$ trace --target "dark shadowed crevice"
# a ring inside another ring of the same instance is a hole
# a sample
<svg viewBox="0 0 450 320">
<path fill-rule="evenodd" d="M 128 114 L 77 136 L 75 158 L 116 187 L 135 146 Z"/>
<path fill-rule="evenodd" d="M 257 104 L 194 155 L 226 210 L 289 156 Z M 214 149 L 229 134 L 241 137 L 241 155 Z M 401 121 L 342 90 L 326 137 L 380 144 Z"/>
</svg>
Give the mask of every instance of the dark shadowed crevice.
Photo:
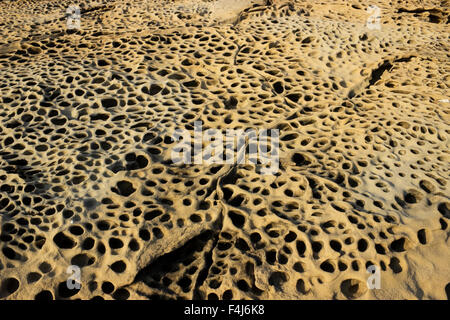
<svg viewBox="0 0 450 320">
<path fill-rule="evenodd" d="M 177 294 L 161 282 L 165 275 L 178 271 L 179 266 L 195 259 L 196 252 L 203 252 L 211 240 L 216 241 L 217 236 L 212 230 L 207 230 L 189 240 L 182 246 L 174 250 L 159 257 L 137 273 L 133 282 L 133 283 L 142 282 L 151 288 L 153 288 L 165 293 L 169 296 L 176 296 Z M 205 256 L 205 264 L 208 264 L 208 255 L 211 256 L 211 252 L 208 252 L 204 254 Z M 198 278 L 201 276 L 202 272 L 200 272 Z M 197 278 L 196 283 L 200 282 Z"/>
<path fill-rule="evenodd" d="M 420 8 L 414 9 L 409 10 L 404 8 L 399 8 L 401 9 L 398 9 L 397 13 L 410 13 L 414 14 L 429 13 L 428 18 L 430 23 L 438 23 L 436 24 L 443 23 L 448 23 L 449 18 L 450 19 L 445 12 L 435 8 L 429 9 Z M 447 20 L 446 22 L 445 16 L 447 16 Z"/>
<path fill-rule="evenodd" d="M 368 79 L 369 83 L 366 88 L 367 89 L 368 89 L 378 81 L 386 71 L 390 72 L 390 71 L 393 67 L 395 63 L 409 62 L 411 59 L 415 57 L 416 56 L 411 55 L 411 56 L 400 58 L 392 61 L 388 60 L 384 60 L 382 64 L 378 67 L 377 68 L 372 70 L 371 75 Z M 353 98 L 356 94 L 352 90 L 349 94 L 349 98 Z"/>
<path fill-rule="evenodd" d="M 371 76 L 369 80 L 369 85 L 366 87 L 368 88 L 377 82 L 381 77 L 385 71 L 389 71 L 388 72 L 392 69 L 393 65 L 388 61 L 384 61 L 382 65 L 372 71 Z"/>
<path fill-rule="evenodd" d="M 213 253 L 217 245 L 219 238 L 220 232 L 222 231 L 223 223 L 223 214 L 221 211 L 218 221 L 218 227 L 219 231 L 215 232 L 213 236 L 213 244 L 211 248 L 204 256 L 205 261 L 203 269 L 199 273 L 196 280 L 193 291 L 193 295 L 192 299 L 199 300 L 204 300 L 206 297 L 203 296 L 200 290 L 200 288 L 203 284 L 207 277 L 210 269 L 213 263 L 213 258 L 212 260 Z"/>
</svg>

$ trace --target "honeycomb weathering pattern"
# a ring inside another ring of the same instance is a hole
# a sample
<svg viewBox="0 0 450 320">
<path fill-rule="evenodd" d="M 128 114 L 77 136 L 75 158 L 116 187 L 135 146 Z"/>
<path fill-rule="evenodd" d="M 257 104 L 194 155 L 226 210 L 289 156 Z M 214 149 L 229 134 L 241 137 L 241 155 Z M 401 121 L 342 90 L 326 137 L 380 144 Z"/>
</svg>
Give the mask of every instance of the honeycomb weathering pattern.
<svg viewBox="0 0 450 320">
<path fill-rule="evenodd" d="M 450 293 L 449 201 L 449 1 L 326 0 L 322 1 L 141 1 L 78 1 L 81 16 L 80 29 L 68 29 L 66 11 L 73 1 L 18 1 L 0 0 L 0 298 L 7 299 L 352 299 L 447 299 Z M 201 121 L 204 129 L 278 129 L 280 133 L 280 169 L 274 176 L 259 174 L 260 165 L 196 164 L 177 166 L 172 164 L 173 132 L 178 128 L 193 131 L 194 121 Z M 69 290 L 66 286 L 69 265 L 81 266 L 81 290 Z M 381 289 L 368 290 L 366 283 L 370 264 L 380 267 Z M 366 24 L 371 4 L 381 8 L 381 29 L 369 29 Z"/>
</svg>

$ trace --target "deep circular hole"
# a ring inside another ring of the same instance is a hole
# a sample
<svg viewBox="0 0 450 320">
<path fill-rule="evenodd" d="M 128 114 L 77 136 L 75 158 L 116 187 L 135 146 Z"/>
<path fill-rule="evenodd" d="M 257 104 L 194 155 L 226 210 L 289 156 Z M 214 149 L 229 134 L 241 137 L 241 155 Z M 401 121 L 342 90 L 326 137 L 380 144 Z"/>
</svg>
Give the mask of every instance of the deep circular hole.
<svg viewBox="0 0 450 320">
<path fill-rule="evenodd" d="M 115 287 L 111 282 L 107 281 L 105 281 L 104 283 L 103 281 L 102 288 L 101 286 L 103 292 L 107 294 L 109 294 L 113 292 L 115 288 Z"/>
<path fill-rule="evenodd" d="M 126 269 L 126 263 L 121 260 L 119 260 L 111 265 L 111 269 L 115 272 L 118 273 L 123 273 Z"/>
<path fill-rule="evenodd" d="M 54 299 L 52 292 L 47 290 L 44 290 L 35 295 L 35 300 L 42 301 L 49 301 Z"/>
</svg>

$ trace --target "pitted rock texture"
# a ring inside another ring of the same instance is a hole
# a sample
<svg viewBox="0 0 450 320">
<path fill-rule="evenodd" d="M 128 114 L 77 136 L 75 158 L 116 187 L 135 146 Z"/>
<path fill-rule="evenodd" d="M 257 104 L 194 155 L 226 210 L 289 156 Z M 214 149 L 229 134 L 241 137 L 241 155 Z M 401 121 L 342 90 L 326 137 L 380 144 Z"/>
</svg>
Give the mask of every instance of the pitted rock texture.
<svg viewBox="0 0 450 320">
<path fill-rule="evenodd" d="M 0 10 L 0 299 L 446 299 L 450 296 L 449 198 L 449 5 L 448 1 L 329 0 L 319 1 L 233 0 L 185 1 L 168 0 L 106 1 L 80 1 L 80 29 L 68 29 L 66 11 L 73 1 L 2 1 Z M 193 134 L 195 121 L 201 121 L 203 129 L 278 129 L 280 133 L 280 167 L 275 175 L 260 175 L 262 164 L 174 164 L 171 155 L 175 148 L 174 131 L 181 128 Z M 367 288 L 367 268 L 373 264 L 380 269 L 381 289 Z M 68 269 L 72 264 L 81 268 L 80 289 L 67 289 Z M 380 29 L 370 29 L 367 25 L 369 5 L 380 7 Z"/>
</svg>

